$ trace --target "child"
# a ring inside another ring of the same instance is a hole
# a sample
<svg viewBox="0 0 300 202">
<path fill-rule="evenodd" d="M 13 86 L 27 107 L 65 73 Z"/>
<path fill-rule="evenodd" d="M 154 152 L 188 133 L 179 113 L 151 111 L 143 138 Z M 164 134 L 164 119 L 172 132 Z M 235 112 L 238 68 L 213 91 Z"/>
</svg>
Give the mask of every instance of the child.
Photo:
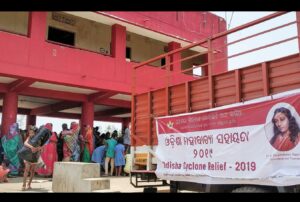
<svg viewBox="0 0 300 202">
<path fill-rule="evenodd" d="M 113 133 L 112 136 L 112 138 L 108 139 L 105 143 L 107 150 L 106 150 L 105 167 L 105 175 L 103 176 L 108 176 L 108 167 L 109 161 L 111 166 L 111 170 L 110 174 L 111 176 L 113 175 L 114 167 L 114 163 L 115 153 L 114 151 L 115 147 L 117 144 L 116 137 L 117 139 L 117 133 Z"/>
<path fill-rule="evenodd" d="M 123 138 L 121 137 L 119 138 L 118 139 L 118 143 L 115 148 L 115 160 L 116 172 L 116 176 L 120 176 L 121 174 L 122 168 L 125 164 L 125 146 L 123 144 Z"/>
<path fill-rule="evenodd" d="M 27 189 L 31 189 L 31 183 L 35 173 L 36 167 L 38 163 L 39 162 L 29 162 L 25 160 L 24 159 L 25 169 L 23 179 L 23 183 L 22 190 L 23 192 L 26 188 L 26 183 L 27 177 L 30 171 L 29 181 L 27 185 Z M 35 136 L 36 135 L 36 131 L 34 127 L 30 127 L 29 131 L 29 135 L 25 142 L 24 141 L 24 146 L 25 146 L 31 149 L 35 156 L 36 156 L 35 159 L 38 160 L 40 155 L 40 151 L 42 150 L 42 147 L 33 147 L 33 146 L 29 144 L 29 140 Z"/>
<path fill-rule="evenodd" d="M 11 170 L 7 168 L 8 164 L 7 160 L 3 160 L 3 161 L 0 167 L 0 183 L 3 182 L 8 182 L 7 177 L 7 176 L 10 171 Z"/>
</svg>

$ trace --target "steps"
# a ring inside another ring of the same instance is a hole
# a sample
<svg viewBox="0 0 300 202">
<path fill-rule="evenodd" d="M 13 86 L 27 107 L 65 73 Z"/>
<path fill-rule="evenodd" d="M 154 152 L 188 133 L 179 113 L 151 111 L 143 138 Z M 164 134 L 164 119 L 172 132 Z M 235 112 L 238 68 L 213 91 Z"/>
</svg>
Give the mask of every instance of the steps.
<svg viewBox="0 0 300 202">
<path fill-rule="evenodd" d="M 82 190 L 84 189 L 88 191 L 86 192 L 98 190 L 103 190 L 107 191 L 107 189 L 110 189 L 110 181 L 109 179 L 97 178 L 87 178 L 82 180 Z"/>
<path fill-rule="evenodd" d="M 106 190 L 110 189 L 110 180 L 106 178 L 100 178 L 100 168 L 99 164 L 93 163 L 71 162 L 55 162 L 53 175 L 52 190 L 54 192 L 91 192 L 97 190 Z"/>
</svg>

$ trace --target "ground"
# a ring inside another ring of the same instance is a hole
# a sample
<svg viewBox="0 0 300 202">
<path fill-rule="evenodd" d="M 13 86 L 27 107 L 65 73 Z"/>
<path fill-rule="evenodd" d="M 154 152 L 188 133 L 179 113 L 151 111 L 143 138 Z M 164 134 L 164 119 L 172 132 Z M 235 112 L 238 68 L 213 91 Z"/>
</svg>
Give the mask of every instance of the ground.
<svg viewBox="0 0 300 202">
<path fill-rule="evenodd" d="M 22 177 L 17 177 L 15 178 L 8 178 L 9 182 L 7 183 L 0 183 L 0 193 L 13 192 L 26 192 L 43 193 L 52 192 L 52 180 L 51 178 L 47 178 L 35 177 L 32 182 L 32 190 L 21 191 L 22 185 Z M 129 177 L 125 177 L 105 177 L 109 179 L 110 179 L 110 189 L 108 190 L 102 190 L 97 192 L 122 192 L 126 193 L 139 192 L 143 192 L 143 188 L 137 188 L 133 187 L 130 183 Z M 158 192 L 169 192 L 169 188 L 168 186 L 164 186 L 162 187 L 158 187 Z"/>
</svg>

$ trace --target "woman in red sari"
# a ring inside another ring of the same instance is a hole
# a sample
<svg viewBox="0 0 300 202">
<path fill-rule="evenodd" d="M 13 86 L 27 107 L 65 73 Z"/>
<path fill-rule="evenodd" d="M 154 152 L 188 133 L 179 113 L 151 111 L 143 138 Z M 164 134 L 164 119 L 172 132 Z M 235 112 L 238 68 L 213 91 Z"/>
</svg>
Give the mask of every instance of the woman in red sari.
<svg viewBox="0 0 300 202">
<path fill-rule="evenodd" d="M 91 157 L 93 152 L 93 129 L 89 126 L 91 125 L 87 125 L 86 127 L 85 125 L 85 133 L 83 137 L 83 146 L 82 144 L 83 154 L 82 161 L 85 162 L 90 162 Z"/>
<path fill-rule="evenodd" d="M 298 143 L 300 139 L 300 132 L 299 127 L 295 119 L 291 114 L 290 110 L 286 108 L 282 107 L 275 110 L 274 115 L 272 121 L 274 125 L 274 135 L 271 140 L 270 142 L 274 148 L 280 151 L 288 151 L 294 148 Z"/>
<path fill-rule="evenodd" d="M 57 160 L 57 151 L 56 147 L 57 141 L 57 136 L 54 131 L 53 133 L 52 130 L 52 124 L 50 123 L 48 123 L 44 126 L 47 128 L 52 132 L 52 134 L 50 138 L 48 143 L 45 145 L 43 150 L 41 154 L 41 158 L 43 159 L 45 166 L 36 170 L 37 173 L 42 176 L 51 176 L 53 173 L 54 168 L 54 164 Z"/>
</svg>

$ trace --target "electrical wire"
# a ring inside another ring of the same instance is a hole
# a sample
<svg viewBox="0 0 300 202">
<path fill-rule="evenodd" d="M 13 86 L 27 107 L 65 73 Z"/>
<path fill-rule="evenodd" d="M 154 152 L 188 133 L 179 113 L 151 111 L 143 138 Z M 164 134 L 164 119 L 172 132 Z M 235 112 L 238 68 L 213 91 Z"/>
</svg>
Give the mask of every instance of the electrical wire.
<svg viewBox="0 0 300 202">
<path fill-rule="evenodd" d="M 232 13 L 229 24 L 228 25 L 228 29 L 229 31 L 230 27 L 234 13 L 233 11 Z"/>
</svg>

